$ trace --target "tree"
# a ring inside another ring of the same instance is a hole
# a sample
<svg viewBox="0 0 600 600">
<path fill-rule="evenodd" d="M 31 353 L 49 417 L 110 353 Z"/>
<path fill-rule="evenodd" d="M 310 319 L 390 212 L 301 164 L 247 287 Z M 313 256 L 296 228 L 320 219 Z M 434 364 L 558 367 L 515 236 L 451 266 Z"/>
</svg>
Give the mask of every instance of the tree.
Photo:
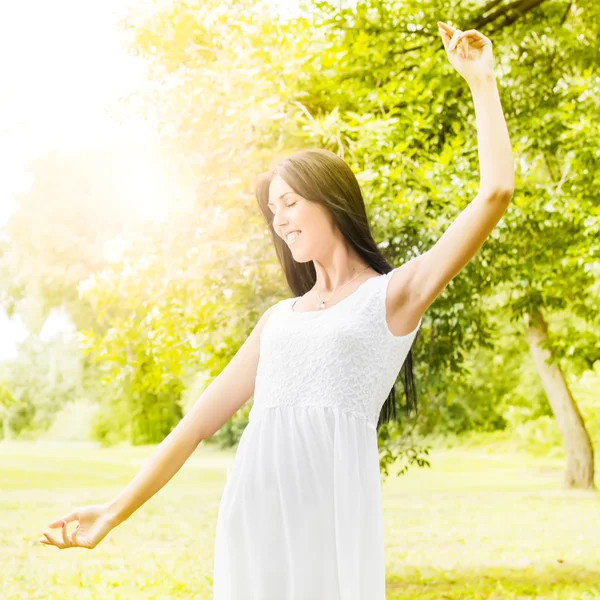
<svg viewBox="0 0 600 600">
<path fill-rule="evenodd" d="M 599 79 L 590 65 L 598 65 L 598 23 L 589 17 L 594 7 L 590 2 L 490 2 L 482 9 L 443 10 L 438 3 L 363 2 L 353 11 L 336 11 L 326 2 L 318 3 L 325 17 L 321 24 L 331 33 L 332 45 L 305 68 L 304 103 L 324 141 L 336 140 L 339 148 L 350 155 L 367 186 L 374 208 L 394 255 L 410 256 L 431 246 L 476 190 L 476 142 L 467 86 L 448 70 L 434 26 L 440 14 L 448 14 L 461 24 L 478 23 L 483 32 L 493 37 L 501 87 L 517 162 L 517 190 L 509 210 L 478 255 L 429 309 L 430 322 L 442 323 L 442 332 L 431 326 L 429 342 L 435 343 L 436 369 L 459 369 L 462 363 L 461 349 L 485 342 L 490 324 L 478 309 L 481 298 L 503 289 L 505 304 L 497 310 L 509 310 L 515 324 L 528 319 L 527 338 L 564 439 L 568 457 L 565 482 L 568 487 L 593 488 L 594 471 L 593 452 L 589 436 L 558 365 L 549 363 L 570 356 L 575 345 L 579 354 L 570 368 L 590 367 L 600 356 L 592 336 L 582 335 L 578 341 L 551 339 L 543 319 L 544 312 L 567 310 L 597 329 L 597 307 L 591 299 L 598 271 L 599 244 L 598 179 L 598 125 L 591 115 L 600 114 L 597 93 Z M 459 322 L 463 331 L 453 336 Z M 544 338 L 545 354 L 538 347 Z"/>
<path fill-rule="evenodd" d="M 134 339 L 142 356 L 150 346 L 139 342 L 145 332 L 159 329 L 159 347 L 152 343 L 154 357 L 169 356 L 170 344 L 183 336 L 174 332 L 199 332 L 208 336 L 204 350 L 219 358 L 215 366 L 232 357 L 259 312 L 278 296 L 274 260 L 263 223 L 258 219 L 250 184 L 273 158 L 299 147 L 320 146 L 339 152 L 356 172 L 364 192 L 376 238 L 392 263 L 397 264 L 428 249 L 477 192 L 477 146 L 468 86 L 449 70 L 434 23 L 449 14 L 457 23 L 479 23 L 484 33 L 493 31 L 498 76 L 517 158 L 517 191 L 507 213 L 477 257 L 449 284 L 429 310 L 417 359 L 426 397 L 442 397 L 450 382 L 462 372 L 466 352 L 477 347 L 494 348 L 494 317 L 503 311 L 510 314 L 515 334 L 524 335 L 523 317 L 566 310 L 582 319 L 585 328 L 598 328 L 593 311 L 592 287 L 598 279 L 597 125 L 589 115 L 598 114 L 597 95 L 586 93 L 599 85 L 593 71 L 585 65 L 597 60 L 593 20 L 585 18 L 592 3 L 569 4 L 554 1 L 489 2 L 485 7 L 454 9 L 449 3 L 363 1 L 353 10 L 339 10 L 325 2 L 311 4 L 308 14 L 282 23 L 270 16 L 260 3 L 179 2 L 140 19 L 138 14 L 125 22 L 133 30 L 133 47 L 149 59 L 155 85 L 145 93 L 148 109 L 156 113 L 174 150 L 188 157 L 189 170 L 198 177 L 197 209 L 203 211 L 201 223 L 210 223 L 200 238 L 183 229 L 209 256 L 194 276 L 203 283 L 203 293 L 189 291 L 193 276 L 177 294 L 174 275 L 165 275 L 165 265 L 190 273 L 190 262 L 200 251 L 192 242 L 147 258 L 148 267 L 123 295 L 115 283 L 132 265 L 123 260 L 93 291 L 102 299 L 97 306 L 122 307 L 125 296 L 144 280 L 145 294 L 140 295 L 141 312 L 130 309 L 133 318 L 116 320 L 118 334 L 99 340 L 109 356 L 117 356 L 118 374 L 141 383 L 141 360 L 128 367 L 118 353 Z M 591 365 L 599 357 L 592 336 L 549 340 L 554 357 L 569 368 Z M 568 482 L 587 488 L 594 479 L 591 452 L 585 457 L 586 468 L 576 471 L 577 461 L 567 461 Z M 179 372 L 187 361 L 202 360 L 189 349 L 176 358 Z M 143 317 L 159 302 L 159 312 L 148 329 Z M 153 381 L 168 380 L 170 376 L 154 362 Z M 218 329 L 217 308 L 230 319 L 230 328 Z M 239 318 L 239 300 L 247 299 L 248 313 Z M 186 307 L 204 307 L 199 320 Z M 586 434 L 583 425 L 576 434 L 584 447 Z M 152 236 L 151 245 L 160 244 L 161 235 Z"/>
</svg>

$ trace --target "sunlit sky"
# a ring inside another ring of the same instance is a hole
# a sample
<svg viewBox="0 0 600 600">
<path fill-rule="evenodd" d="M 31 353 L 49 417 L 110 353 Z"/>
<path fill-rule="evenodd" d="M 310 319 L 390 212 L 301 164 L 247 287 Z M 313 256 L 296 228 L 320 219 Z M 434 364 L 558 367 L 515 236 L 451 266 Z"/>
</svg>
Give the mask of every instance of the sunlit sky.
<svg viewBox="0 0 600 600">
<path fill-rule="evenodd" d="M 169 0 L 20 0 L 4 4 L 0 12 L 0 55 L 4 58 L 2 66 L 2 90 L 0 100 L 0 229 L 15 208 L 14 194 L 28 189 L 30 182 L 24 171 L 28 161 L 53 149 L 78 149 L 128 140 L 144 140 L 150 146 L 157 141 L 152 125 L 128 113 L 128 118 L 118 123 L 111 114 L 118 114 L 118 99 L 136 90 L 144 80 L 145 70 L 143 62 L 125 52 L 123 33 L 117 29 L 118 19 L 130 9 L 143 10 L 163 4 L 170 4 Z M 16 343 L 26 335 L 26 330 L 18 320 L 10 321 L 0 307 L 0 361 L 16 356 Z M 49 318 L 42 333 L 48 336 L 69 328 L 67 315 L 58 311 Z M 132 175 L 132 186 L 139 184 L 154 187 L 147 177 L 148 164 L 141 164 Z M 295 0 L 268 0 L 282 14 L 290 13 Z"/>
<path fill-rule="evenodd" d="M 5 3 L 1 13 L 0 38 L 0 53 L 4 57 L 2 69 L 3 90 L 0 98 L 0 228 L 15 208 L 14 193 L 27 190 L 30 183 L 24 171 L 28 161 L 52 149 L 77 149 L 122 140 L 153 138 L 153 129 L 140 119 L 131 118 L 117 124 L 109 114 L 118 98 L 134 90 L 145 76 L 143 63 L 126 53 L 123 47 L 123 38 L 116 25 L 119 17 L 127 8 L 140 5 L 137 0 L 52 0 L 19 0 L 19 2 Z M 15 341 L 22 339 L 26 333 L 19 321 L 9 321 L 0 308 L 0 361 L 15 355 Z M 46 323 L 45 334 L 49 335 L 65 327 L 68 322 L 64 315 L 57 314 Z"/>
<path fill-rule="evenodd" d="M 22 170 L 28 160 L 52 148 L 77 148 L 126 137 L 135 137 L 150 133 L 141 121 L 115 124 L 106 112 L 120 96 L 134 89 L 143 76 L 143 66 L 122 49 L 121 35 L 116 28 L 117 17 L 128 5 L 137 6 L 137 2 L 130 0 L 105 0 L 98 2 L 79 0 L 22 0 L 3 5 L 0 31 L 0 50 L 4 58 L 2 70 L 3 89 L 0 99 L 0 223 L 4 223 L 8 213 L 13 207 L 12 192 L 29 186 Z"/>
</svg>

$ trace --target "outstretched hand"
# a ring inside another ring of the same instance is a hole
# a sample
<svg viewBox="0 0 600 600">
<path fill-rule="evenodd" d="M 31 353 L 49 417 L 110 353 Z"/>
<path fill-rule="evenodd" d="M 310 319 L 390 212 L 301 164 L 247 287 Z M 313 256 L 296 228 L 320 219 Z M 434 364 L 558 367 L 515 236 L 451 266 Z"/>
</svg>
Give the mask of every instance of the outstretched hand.
<svg viewBox="0 0 600 600">
<path fill-rule="evenodd" d="M 43 532 L 44 538 L 38 540 L 42 543 L 55 546 L 61 549 L 76 547 L 92 549 L 115 527 L 110 518 L 107 506 L 102 504 L 80 507 L 65 516 L 49 524 L 50 528 L 61 528 L 61 539 L 56 538 L 49 533 Z M 67 529 L 67 524 L 74 521 L 79 521 L 73 532 L 69 533 Z"/>
<path fill-rule="evenodd" d="M 443 22 L 437 22 L 438 27 L 449 61 L 454 67 L 465 79 L 469 84 L 474 83 L 478 80 L 494 74 L 494 59 L 491 40 L 475 29 L 464 31 L 455 28 Z"/>
</svg>

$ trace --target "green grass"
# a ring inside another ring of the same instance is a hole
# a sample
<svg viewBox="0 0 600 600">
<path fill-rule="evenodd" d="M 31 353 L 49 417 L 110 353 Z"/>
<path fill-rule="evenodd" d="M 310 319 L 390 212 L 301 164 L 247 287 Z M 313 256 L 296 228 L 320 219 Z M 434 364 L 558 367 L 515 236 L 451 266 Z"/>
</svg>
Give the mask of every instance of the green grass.
<svg viewBox="0 0 600 600">
<path fill-rule="evenodd" d="M 600 496 L 594 493 L 562 491 L 562 459 L 533 456 L 479 444 L 436 449 L 430 454 L 432 469 L 414 469 L 402 477 L 390 476 L 383 484 L 388 599 L 600 599 Z M 0 599 L 123 599 L 212 598 L 212 559 L 218 503 L 233 454 L 202 444 L 174 479 L 135 514 L 91 551 L 83 549 L 60 550 L 42 545 L 37 541 L 48 523 L 78 505 L 106 501 L 118 492 L 153 451 L 153 447 L 98 449 L 94 445 L 0 442 Z"/>
</svg>

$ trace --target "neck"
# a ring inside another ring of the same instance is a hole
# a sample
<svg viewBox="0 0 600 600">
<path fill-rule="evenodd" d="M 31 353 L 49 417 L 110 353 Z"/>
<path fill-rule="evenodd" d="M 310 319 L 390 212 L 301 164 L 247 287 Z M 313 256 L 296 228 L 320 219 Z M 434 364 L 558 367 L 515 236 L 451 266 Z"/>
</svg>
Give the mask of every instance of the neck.
<svg viewBox="0 0 600 600">
<path fill-rule="evenodd" d="M 343 287 L 349 284 L 356 279 L 365 271 L 369 268 L 369 265 L 359 265 L 356 267 L 352 267 L 347 277 L 337 277 L 337 284 L 330 287 L 322 286 L 318 280 L 315 285 L 315 290 L 318 296 L 324 300 L 323 296 L 327 297 Z"/>
</svg>

